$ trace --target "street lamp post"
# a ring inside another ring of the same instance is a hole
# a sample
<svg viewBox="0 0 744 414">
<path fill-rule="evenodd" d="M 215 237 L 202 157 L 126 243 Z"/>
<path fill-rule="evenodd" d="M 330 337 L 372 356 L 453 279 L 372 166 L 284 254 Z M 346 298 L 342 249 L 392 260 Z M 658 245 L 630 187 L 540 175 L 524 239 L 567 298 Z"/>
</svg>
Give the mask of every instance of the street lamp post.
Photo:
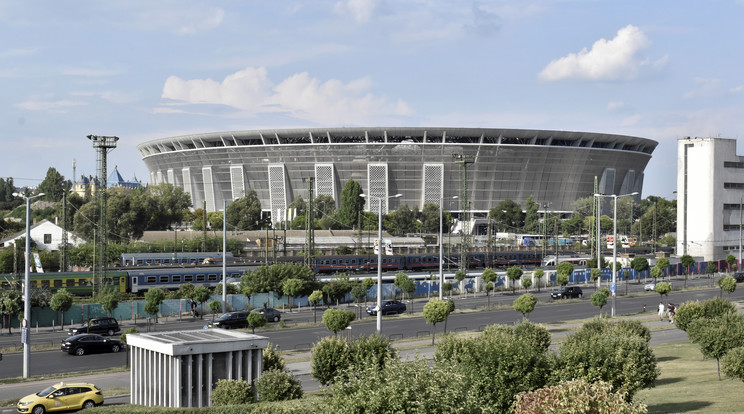
<svg viewBox="0 0 744 414">
<path fill-rule="evenodd" d="M 440 281 L 439 292 L 439 300 L 443 300 L 443 287 L 444 283 L 443 266 L 443 245 L 442 241 L 443 237 L 443 203 L 444 199 L 443 195 L 440 199 L 439 210 L 440 221 L 439 226 L 439 277 Z M 453 199 L 457 199 L 459 197 L 454 195 Z"/>
<path fill-rule="evenodd" d="M 382 244 L 382 201 L 384 197 L 378 197 L 367 194 L 360 194 L 361 197 L 369 198 L 371 203 L 372 199 L 378 199 L 378 246 L 377 281 L 377 320 L 376 331 L 379 335 L 381 332 L 382 318 Z M 395 198 L 403 196 L 401 194 L 397 194 L 392 196 L 388 196 L 387 198 Z"/>
<path fill-rule="evenodd" d="M 614 317 L 616 313 L 616 287 L 617 265 L 617 242 L 618 244 L 617 235 L 617 202 L 618 198 L 629 196 L 634 196 L 638 194 L 638 192 L 633 192 L 633 193 L 618 195 L 614 194 L 610 195 L 598 194 L 594 194 L 595 197 L 605 197 L 612 198 L 614 206 L 613 223 L 613 254 L 611 295 L 612 299 L 611 304 L 611 316 Z"/>
<path fill-rule="evenodd" d="M 31 314 L 30 297 L 30 274 L 29 270 L 30 264 L 30 201 L 35 198 L 42 197 L 46 193 L 40 193 L 34 196 L 28 197 L 20 193 L 13 193 L 13 196 L 23 198 L 26 202 L 26 224 L 25 247 L 25 271 L 23 291 L 24 305 L 24 318 L 22 322 L 23 356 L 23 378 L 29 378 L 30 349 L 30 318 Z"/>
</svg>

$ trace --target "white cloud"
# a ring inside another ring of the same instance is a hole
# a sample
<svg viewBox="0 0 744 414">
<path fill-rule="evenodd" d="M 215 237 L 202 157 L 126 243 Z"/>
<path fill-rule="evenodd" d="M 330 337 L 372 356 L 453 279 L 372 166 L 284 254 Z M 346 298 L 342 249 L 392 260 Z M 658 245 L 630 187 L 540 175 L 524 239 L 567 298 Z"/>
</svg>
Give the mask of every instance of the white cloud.
<svg viewBox="0 0 744 414">
<path fill-rule="evenodd" d="M 188 5 L 180 3 L 176 5 L 165 3 L 160 4 L 150 2 L 147 6 L 133 14 L 131 19 L 126 20 L 127 24 L 145 30 L 165 30 L 180 35 L 191 35 L 211 30 L 220 26 L 224 22 L 225 13 L 223 9 L 195 4 Z M 126 1 L 122 7 L 128 8 Z"/>
<path fill-rule="evenodd" d="M 26 56 L 35 54 L 39 49 L 37 48 L 14 48 L 0 52 L 0 58 L 9 58 L 21 56 Z"/>
<path fill-rule="evenodd" d="M 698 87 L 683 94 L 683 98 L 690 99 L 714 95 L 719 89 L 721 83 L 720 79 L 712 78 L 696 78 L 694 80 Z"/>
<path fill-rule="evenodd" d="M 120 72 L 114 70 L 100 69 L 80 68 L 64 68 L 59 71 L 62 75 L 86 77 L 106 77 L 116 75 Z"/>
<path fill-rule="evenodd" d="M 572 53 L 549 63 L 538 75 L 541 80 L 552 81 L 567 79 L 614 80 L 632 79 L 638 76 L 641 67 L 649 63 L 637 55 L 641 51 L 649 46 L 650 42 L 639 28 L 632 25 L 628 25 L 618 31 L 616 37 L 610 40 L 600 39 L 593 44 L 591 50 L 583 49 L 578 53 Z M 654 64 L 663 64 L 663 61 L 658 61 Z"/>
<path fill-rule="evenodd" d="M 607 110 L 610 111 L 615 111 L 623 108 L 625 105 L 623 101 L 612 101 L 607 103 Z"/>
<path fill-rule="evenodd" d="M 96 97 L 114 103 L 120 104 L 125 103 L 129 103 L 133 102 L 137 100 L 137 94 L 132 92 L 128 93 L 120 91 L 112 90 L 108 90 L 106 91 L 91 91 L 73 92 L 69 93 L 73 96 Z"/>
<path fill-rule="evenodd" d="M 183 25 L 176 30 L 176 33 L 181 35 L 192 34 L 210 30 L 220 26 L 224 18 L 224 12 L 221 8 L 212 10 L 201 18 Z"/>
<path fill-rule="evenodd" d="M 730 89 L 729 92 L 732 93 L 739 93 L 744 92 L 744 85 L 741 85 Z"/>
<path fill-rule="evenodd" d="M 383 118 L 409 115 L 412 111 L 405 101 L 390 102 L 387 98 L 369 93 L 373 82 L 368 78 L 361 78 L 345 83 L 339 80 L 331 79 L 324 82 L 305 73 L 294 74 L 275 85 L 269 78 L 266 69 L 262 67 L 257 68 L 249 67 L 228 76 L 220 83 L 211 79 L 184 80 L 173 75 L 166 80 L 161 97 L 187 104 L 216 104 L 230 106 L 254 115 L 258 113 L 287 113 L 296 118 L 320 123 L 349 124 L 365 123 Z M 172 107 L 163 111 L 173 111 Z"/>
<path fill-rule="evenodd" d="M 343 1 L 340 1 L 336 3 L 334 8 L 335 12 L 344 15 L 350 15 L 357 23 L 367 23 L 373 16 L 377 8 L 377 0 L 347 0 Z"/>
</svg>

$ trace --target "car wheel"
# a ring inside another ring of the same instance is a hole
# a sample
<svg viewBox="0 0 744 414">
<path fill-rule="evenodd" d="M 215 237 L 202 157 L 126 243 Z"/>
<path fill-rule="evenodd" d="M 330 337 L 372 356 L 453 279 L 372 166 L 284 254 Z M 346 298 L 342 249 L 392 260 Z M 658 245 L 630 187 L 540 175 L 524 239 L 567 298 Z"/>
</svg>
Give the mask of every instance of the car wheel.
<svg viewBox="0 0 744 414">
<path fill-rule="evenodd" d="M 85 349 L 81 347 L 77 347 L 79 348 L 75 349 L 75 355 L 80 356 L 84 355 L 85 353 Z"/>
<path fill-rule="evenodd" d="M 112 352 L 114 353 L 118 353 L 120 350 L 120 346 L 118 344 L 114 344 L 111 349 Z"/>
<path fill-rule="evenodd" d="M 275 316 L 273 319 L 274 322 L 279 322 L 280 318 L 279 316 Z"/>
<path fill-rule="evenodd" d="M 107 332 L 108 336 L 113 336 L 114 332 L 112 329 L 109 329 Z"/>
<path fill-rule="evenodd" d="M 82 406 L 83 409 L 90 409 L 95 407 L 95 403 L 93 402 L 94 401 L 88 400 L 84 402 Z"/>
<path fill-rule="evenodd" d="M 578 297 L 579 298 L 583 298 L 583 294 L 579 294 Z"/>
<path fill-rule="evenodd" d="M 32 413 L 35 414 L 44 414 L 45 412 L 45 407 L 42 405 L 37 405 L 32 409 Z"/>
</svg>

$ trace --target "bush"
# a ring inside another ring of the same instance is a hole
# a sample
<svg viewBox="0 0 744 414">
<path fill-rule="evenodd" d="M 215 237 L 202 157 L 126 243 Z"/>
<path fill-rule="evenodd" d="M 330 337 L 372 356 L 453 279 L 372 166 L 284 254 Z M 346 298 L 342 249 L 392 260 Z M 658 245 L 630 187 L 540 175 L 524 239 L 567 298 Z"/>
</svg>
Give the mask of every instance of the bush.
<svg viewBox="0 0 744 414">
<path fill-rule="evenodd" d="M 689 326 L 694 320 L 701 318 L 707 318 L 712 319 L 736 311 L 736 305 L 728 299 L 716 298 L 711 298 L 702 302 L 696 301 L 690 301 L 682 303 L 675 312 L 675 323 L 677 327 L 685 331 L 690 337 L 690 332 L 688 332 Z"/>
<path fill-rule="evenodd" d="M 270 343 L 269 343 L 263 351 L 263 355 L 262 362 L 264 372 L 272 370 L 285 370 L 285 362 L 282 356 L 280 355 L 277 347 Z"/>
<path fill-rule="evenodd" d="M 139 333 L 139 331 L 135 328 L 133 327 L 126 330 L 121 334 L 120 338 L 122 342 L 127 343 L 127 339 L 126 339 L 128 334 L 132 334 Z"/>
<path fill-rule="evenodd" d="M 311 351 L 312 356 L 311 365 L 311 375 L 319 381 L 323 385 L 327 385 L 334 381 L 337 375 L 346 369 L 350 365 L 348 347 L 346 341 L 335 336 L 333 337 L 325 337 L 315 344 Z"/>
<path fill-rule="evenodd" d="M 644 414 L 648 412 L 645 405 L 638 403 L 629 403 L 623 394 L 612 393 L 612 384 L 601 381 L 590 383 L 583 380 L 574 380 L 530 392 L 520 393 L 517 397 L 512 407 L 514 414 L 560 414 L 564 413 L 587 414 Z"/>
<path fill-rule="evenodd" d="M 328 330 L 332 331 L 334 335 L 338 332 L 346 328 L 355 318 L 355 313 L 352 311 L 347 311 L 339 309 L 330 308 L 323 313 L 322 322 Z"/>
<path fill-rule="evenodd" d="M 551 335 L 547 328 L 543 325 L 536 324 L 526 320 L 525 320 L 515 325 L 513 329 L 514 335 L 519 338 L 544 351 L 549 349 L 551 342 Z"/>
<path fill-rule="evenodd" d="M 224 379 L 218 381 L 211 395 L 211 400 L 213 405 L 218 406 L 248 404 L 254 402 L 253 394 L 253 390 L 251 386 L 248 382 L 241 380 L 228 380 Z"/>
<path fill-rule="evenodd" d="M 568 337 L 560 346 L 559 355 L 554 358 L 553 365 L 552 380 L 554 384 L 564 381 L 579 379 L 583 379 L 589 382 L 603 381 L 610 383 L 614 391 L 624 393 L 629 402 L 637 390 L 653 386 L 660 373 L 656 363 L 656 359 L 647 342 L 642 337 L 612 330 L 607 330 L 602 333 L 579 332 Z"/>
<path fill-rule="evenodd" d="M 722 371 L 728 376 L 744 381 L 744 347 L 737 347 L 728 351 L 722 359 Z"/>
<path fill-rule="evenodd" d="M 283 370 L 273 369 L 268 371 L 264 371 L 262 375 L 255 381 L 255 386 L 258 393 L 258 397 L 259 401 L 271 402 L 276 401 L 284 401 L 302 398 L 303 394 L 302 387 L 299 381 L 292 374 Z"/>
<path fill-rule="evenodd" d="M 580 339 L 590 341 L 592 336 L 597 335 L 601 335 L 607 333 L 619 333 L 619 334 L 636 336 L 643 339 L 646 343 L 650 343 L 651 335 L 650 329 L 639 321 L 633 320 L 623 320 L 616 322 L 603 318 L 595 318 L 586 322 L 576 331 L 575 335 L 577 335 L 576 340 Z"/>
<path fill-rule="evenodd" d="M 352 364 L 357 366 L 369 364 L 376 367 L 381 368 L 391 359 L 398 357 L 398 352 L 392 345 L 389 339 L 376 334 L 360 337 L 350 342 L 349 347 L 349 359 Z"/>
</svg>

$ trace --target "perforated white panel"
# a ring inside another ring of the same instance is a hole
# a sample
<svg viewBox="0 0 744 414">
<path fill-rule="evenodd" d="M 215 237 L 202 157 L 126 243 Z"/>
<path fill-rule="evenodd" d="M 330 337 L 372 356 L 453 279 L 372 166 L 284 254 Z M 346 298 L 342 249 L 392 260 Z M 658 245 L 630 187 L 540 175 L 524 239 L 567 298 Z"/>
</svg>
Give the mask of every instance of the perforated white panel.
<svg viewBox="0 0 744 414">
<path fill-rule="evenodd" d="M 614 190 L 616 170 L 613 168 L 605 168 L 601 177 L 599 184 L 599 190 L 601 194 L 615 194 Z"/>
<path fill-rule="evenodd" d="M 173 184 L 175 183 L 174 172 L 172 168 L 167 170 L 167 179 L 169 184 Z"/>
<path fill-rule="evenodd" d="M 203 179 L 204 199 L 206 201 L 206 205 L 207 211 L 211 212 L 216 211 L 213 179 L 212 170 L 212 166 L 206 166 L 202 168 Z"/>
<path fill-rule="evenodd" d="M 335 187 L 334 164 L 315 164 L 315 182 L 316 186 L 315 191 L 316 197 L 322 195 L 327 195 L 331 197 L 337 202 Z"/>
<path fill-rule="evenodd" d="M 387 164 L 368 164 L 368 186 L 367 184 L 368 194 L 373 197 L 367 197 L 367 210 L 377 214 L 381 214 L 378 210 L 379 202 L 377 198 L 382 198 L 382 214 L 387 214 L 388 210 L 388 168 Z"/>
<path fill-rule="evenodd" d="M 623 179 L 621 187 L 620 194 L 628 194 L 634 192 L 635 190 L 636 175 L 633 169 L 627 171 Z"/>
<path fill-rule="evenodd" d="M 192 187 L 192 180 L 190 170 L 190 168 L 188 167 L 182 169 L 183 185 L 183 191 L 189 194 L 193 194 Z M 192 198 L 192 203 L 194 202 Z"/>
<path fill-rule="evenodd" d="M 164 183 L 163 179 L 163 175 L 161 170 L 158 170 L 156 173 L 156 183 L 158 184 L 162 184 Z"/>
<path fill-rule="evenodd" d="M 230 175 L 232 195 L 233 200 L 245 197 L 246 191 L 243 166 L 241 165 L 230 165 Z"/>
<path fill-rule="evenodd" d="M 443 194 L 444 164 L 424 164 L 423 169 L 423 183 L 421 204 L 420 208 L 423 209 L 424 204 L 429 203 L 434 203 L 439 205 Z"/>
<path fill-rule="evenodd" d="M 275 164 L 268 166 L 270 200 L 270 209 L 273 216 L 278 209 L 279 210 L 283 211 L 287 208 L 286 195 L 286 181 L 285 168 L 284 164 Z M 276 220 L 272 216 L 272 221 L 277 221 L 282 218 L 277 217 Z"/>
</svg>

